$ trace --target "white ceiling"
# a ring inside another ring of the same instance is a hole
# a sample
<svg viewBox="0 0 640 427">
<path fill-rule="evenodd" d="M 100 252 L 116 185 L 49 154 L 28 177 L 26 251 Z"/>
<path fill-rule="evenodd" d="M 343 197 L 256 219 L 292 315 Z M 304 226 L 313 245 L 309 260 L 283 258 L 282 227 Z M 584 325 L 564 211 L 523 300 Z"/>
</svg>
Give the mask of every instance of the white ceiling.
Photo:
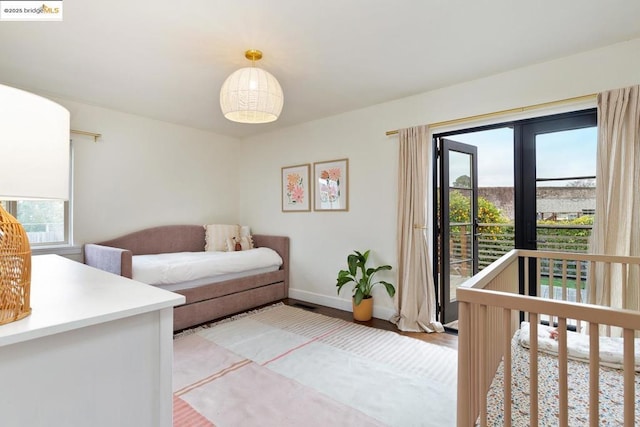
<svg viewBox="0 0 640 427">
<path fill-rule="evenodd" d="M 640 0 L 544 0 L 538 1 L 492 0 L 198 0 L 183 1 L 133 0 L 87 1 L 64 1 L 64 22 L 0 22 L 0 82 L 26 89 L 237 137 L 242 137 L 336 114 L 588 50 L 640 37 Z M 219 109 L 219 90 L 225 78 L 236 69 L 248 64 L 243 52 L 253 47 L 264 51 L 264 59 L 257 64 L 278 77 L 286 97 L 281 119 L 271 124 L 250 125 L 228 122 Z"/>
</svg>

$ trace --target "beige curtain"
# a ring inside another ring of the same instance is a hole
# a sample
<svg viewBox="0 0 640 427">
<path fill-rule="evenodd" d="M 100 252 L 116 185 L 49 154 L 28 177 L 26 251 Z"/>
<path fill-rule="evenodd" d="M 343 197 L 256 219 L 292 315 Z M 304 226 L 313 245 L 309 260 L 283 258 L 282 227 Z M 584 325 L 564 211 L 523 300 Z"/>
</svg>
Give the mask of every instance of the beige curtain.
<svg viewBox="0 0 640 427">
<path fill-rule="evenodd" d="M 399 130 L 399 153 L 398 208 L 397 243 L 398 249 L 398 288 L 394 299 L 396 314 L 392 320 L 402 331 L 444 332 L 443 326 L 436 320 L 436 307 L 434 283 L 432 273 L 432 258 L 429 252 L 426 237 L 426 193 L 429 178 L 427 173 L 431 159 L 431 145 L 427 126 Z"/>
<path fill-rule="evenodd" d="M 596 207 L 594 224 L 591 239 L 590 252 L 600 254 L 640 256 L 640 85 L 626 88 L 608 91 L 598 94 L 598 140 L 596 182 Z M 621 287 L 622 271 L 598 267 L 595 271 L 591 271 L 591 280 L 596 280 L 596 302 L 622 308 L 624 291 L 627 308 L 640 309 L 638 290 L 640 278 L 640 272 L 632 268 L 627 273 L 628 285 L 626 291 Z"/>
</svg>

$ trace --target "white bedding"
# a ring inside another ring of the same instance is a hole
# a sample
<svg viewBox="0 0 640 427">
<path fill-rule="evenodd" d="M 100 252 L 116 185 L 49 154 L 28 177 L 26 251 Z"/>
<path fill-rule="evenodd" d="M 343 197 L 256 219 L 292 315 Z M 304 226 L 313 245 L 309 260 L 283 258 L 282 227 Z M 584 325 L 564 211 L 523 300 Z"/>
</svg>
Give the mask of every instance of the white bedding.
<svg viewBox="0 0 640 427">
<path fill-rule="evenodd" d="M 600 365 L 619 369 L 623 369 L 623 339 L 618 337 L 611 337 L 601 336 L 599 340 Z M 590 336 L 572 331 L 567 331 L 567 348 L 568 358 L 585 362 L 589 361 L 589 345 Z M 555 355 L 558 355 L 558 342 L 550 335 L 556 328 L 544 325 L 538 325 L 538 350 L 544 352 Z M 518 339 L 519 344 L 525 348 L 530 348 L 530 327 L 529 322 L 522 322 Z M 634 339 L 635 355 L 635 371 L 640 373 L 640 339 Z"/>
<path fill-rule="evenodd" d="M 276 251 L 269 248 L 262 247 L 244 251 L 230 252 L 218 252 L 212 251 L 171 253 L 148 255 L 137 255 L 132 258 L 132 279 L 152 285 L 166 285 L 192 281 L 215 276 L 237 274 L 249 270 L 279 268 L 283 261 Z"/>
<path fill-rule="evenodd" d="M 259 268 L 248 270 L 241 272 L 218 275 L 206 277 L 194 280 L 190 280 L 173 284 L 164 284 L 152 285 L 169 291 L 177 292 L 210 284 L 252 276 L 259 274 L 266 273 L 279 270 L 279 266 L 273 266 L 271 267 Z"/>
</svg>

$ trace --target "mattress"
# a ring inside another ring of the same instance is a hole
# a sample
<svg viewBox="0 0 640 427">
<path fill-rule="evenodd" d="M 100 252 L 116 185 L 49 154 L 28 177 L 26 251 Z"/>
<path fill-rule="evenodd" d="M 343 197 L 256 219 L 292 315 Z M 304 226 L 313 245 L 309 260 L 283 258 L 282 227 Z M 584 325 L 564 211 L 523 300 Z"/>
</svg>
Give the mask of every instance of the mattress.
<svg viewBox="0 0 640 427">
<path fill-rule="evenodd" d="M 141 282 L 162 287 L 169 290 L 177 284 L 183 289 L 186 287 L 232 279 L 279 269 L 283 261 L 277 252 L 269 248 L 263 247 L 243 251 L 231 252 L 220 252 L 214 251 L 169 253 L 149 255 L 137 255 L 132 257 L 132 278 Z"/>
<path fill-rule="evenodd" d="M 551 426 L 559 424 L 558 417 L 559 411 L 558 360 L 556 355 L 538 352 L 538 371 L 539 426 Z M 529 350 L 522 347 L 519 342 L 519 335 L 523 332 L 519 329 L 514 336 L 512 344 L 512 426 L 529 426 Z M 600 415 L 599 426 L 616 426 L 623 425 L 623 376 L 621 370 L 600 365 L 599 380 Z M 571 359 L 568 361 L 569 413 L 569 426 L 581 426 L 588 425 L 589 402 L 589 364 Z M 503 404 L 504 368 L 501 362 L 487 396 L 487 426 L 502 426 L 504 415 Z M 636 404 L 635 425 L 640 425 L 640 374 L 635 374 Z"/>
<path fill-rule="evenodd" d="M 172 284 L 159 284 L 154 286 L 173 292 L 194 288 L 205 285 L 246 277 L 253 276 L 259 274 L 266 273 L 279 270 L 279 266 L 272 266 L 270 267 L 258 268 L 235 273 L 224 274 L 198 279 Z"/>
<path fill-rule="evenodd" d="M 623 350 L 624 340 L 620 337 L 615 337 L 599 336 L 599 346 L 600 364 L 609 367 L 619 369 L 623 369 L 623 358 L 624 354 Z M 588 363 L 589 357 L 590 337 L 585 334 L 569 331 L 567 331 L 567 346 L 568 358 Z M 558 355 L 558 342 L 553 336 L 557 329 L 553 327 L 544 325 L 538 325 L 538 350 L 547 353 L 554 355 Z M 530 326 L 529 322 L 522 322 L 517 338 L 520 345 L 525 348 L 530 348 Z M 640 338 L 634 338 L 635 365 L 635 371 L 640 373 Z"/>
</svg>

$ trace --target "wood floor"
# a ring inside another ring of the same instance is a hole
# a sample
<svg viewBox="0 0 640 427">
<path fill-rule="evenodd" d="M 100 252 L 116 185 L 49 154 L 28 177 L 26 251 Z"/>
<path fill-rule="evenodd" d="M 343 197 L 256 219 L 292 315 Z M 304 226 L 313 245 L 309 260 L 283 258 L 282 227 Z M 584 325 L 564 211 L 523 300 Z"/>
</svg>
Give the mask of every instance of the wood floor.
<svg viewBox="0 0 640 427">
<path fill-rule="evenodd" d="M 407 336 L 434 344 L 452 348 L 457 350 L 458 346 L 458 339 L 457 335 L 450 333 L 431 333 L 409 332 L 399 331 L 395 325 L 387 321 L 375 318 L 367 322 L 360 322 L 353 320 L 353 314 L 349 311 L 345 311 L 289 298 L 283 301 L 285 304 L 302 308 L 324 315 L 337 318 L 372 327 L 396 332 L 402 335 Z"/>
</svg>

